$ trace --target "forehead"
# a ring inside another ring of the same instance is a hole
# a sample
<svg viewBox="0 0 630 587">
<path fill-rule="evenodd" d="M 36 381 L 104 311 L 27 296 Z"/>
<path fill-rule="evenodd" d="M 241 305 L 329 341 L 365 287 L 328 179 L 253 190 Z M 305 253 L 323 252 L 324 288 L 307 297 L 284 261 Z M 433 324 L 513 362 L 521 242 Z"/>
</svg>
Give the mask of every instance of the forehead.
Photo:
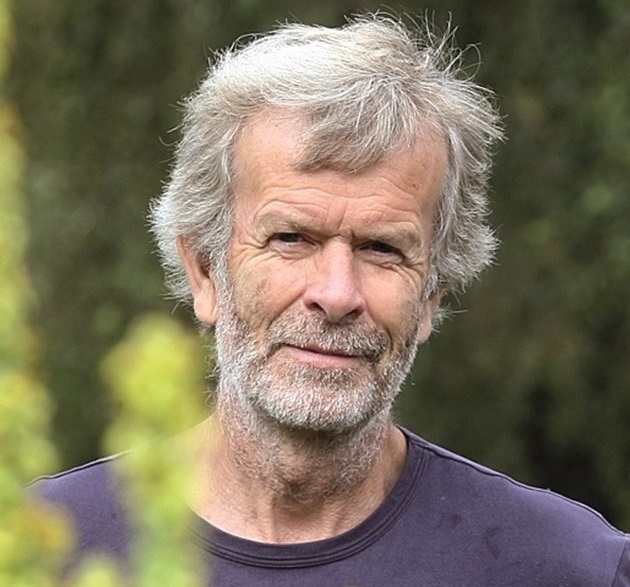
<svg viewBox="0 0 630 587">
<path fill-rule="evenodd" d="M 305 150 L 304 139 L 308 130 L 307 122 L 295 116 L 282 116 L 275 112 L 258 115 L 251 119 L 244 128 L 235 145 L 235 207 L 237 212 L 251 211 L 258 207 L 273 208 L 298 207 L 308 213 L 308 208 L 326 208 L 325 213 L 334 217 L 336 211 L 350 208 L 353 215 L 358 211 L 366 222 L 372 221 L 390 210 L 398 216 L 409 214 L 433 215 L 436 203 L 442 191 L 446 173 L 447 155 L 444 140 L 435 133 L 427 133 L 418 139 L 413 147 L 391 152 L 369 167 L 357 172 L 346 172 L 329 169 L 304 170 L 300 167 Z"/>
</svg>

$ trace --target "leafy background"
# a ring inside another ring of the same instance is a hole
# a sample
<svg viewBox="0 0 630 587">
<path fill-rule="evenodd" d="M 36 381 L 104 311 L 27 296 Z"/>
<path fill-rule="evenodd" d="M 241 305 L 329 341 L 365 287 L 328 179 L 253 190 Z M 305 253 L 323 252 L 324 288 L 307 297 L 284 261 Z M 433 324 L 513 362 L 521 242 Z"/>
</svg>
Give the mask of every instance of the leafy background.
<svg viewBox="0 0 630 587">
<path fill-rule="evenodd" d="M 399 420 L 431 440 L 536 485 L 548 487 L 592 505 L 618 525 L 630 530 L 630 303 L 630 51 L 630 7 L 626 0 L 426 1 L 407 1 L 388 5 L 390 10 L 416 15 L 428 12 L 442 27 L 452 18 L 460 45 L 476 44 L 482 60 L 477 79 L 498 93 L 509 139 L 499 150 L 494 178 L 492 221 L 503 244 L 496 266 L 460 298 L 450 300 L 453 315 L 421 350 L 414 373 L 398 405 Z M 26 251 L 31 285 L 37 299 L 31 319 L 37 374 L 54 400 L 53 439 L 61 458 L 58 467 L 68 467 L 102 455 L 104 432 L 120 412 L 120 400 L 109 392 L 100 367 L 139 316 L 155 312 L 174 316 L 192 330 L 190 315 L 165 298 L 162 277 L 145 224 L 146 207 L 166 179 L 179 119 L 178 102 L 195 87 L 212 53 L 244 34 L 262 30 L 288 19 L 336 26 L 350 12 L 382 7 L 376 2 L 322 0 L 318 3 L 272 0 L 21 0 L 12 3 L 11 68 L 1 90 L 14 107 L 10 133 L 18 138 L 25 154 L 23 191 L 29 240 Z M 477 51 L 470 51 L 471 72 L 476 70 Z"/>
</svg>

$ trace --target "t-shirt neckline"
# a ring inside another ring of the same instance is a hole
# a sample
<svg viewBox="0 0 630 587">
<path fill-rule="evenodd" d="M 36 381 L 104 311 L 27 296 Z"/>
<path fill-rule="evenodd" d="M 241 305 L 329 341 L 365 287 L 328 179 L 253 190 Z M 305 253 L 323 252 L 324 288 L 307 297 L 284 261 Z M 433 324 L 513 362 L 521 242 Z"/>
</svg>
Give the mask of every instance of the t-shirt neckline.
<svg viewBox="0 0 630 587">
<path fill-rule="evenodd" d="M 317 541 L 293 544 L 271 544 L 254 541 L 238 537 L 216 528 L 195 514 L 191 530 L 194 541 L 203 549 L 220 558 L 247 565 L 271 568 L 298 568 L 327 564 L 353 555 L 371 545 L 393 527 L 406 508 L 420 477 L 424 464 L 423 452 L 417 444 L 411 441 L 409 431 L 401 429 L 406 438 L 408 447 L 406 461 L 400 476 L 386 500 L 366 519 L 353 528 L 337 536 Z"/>
</svg>

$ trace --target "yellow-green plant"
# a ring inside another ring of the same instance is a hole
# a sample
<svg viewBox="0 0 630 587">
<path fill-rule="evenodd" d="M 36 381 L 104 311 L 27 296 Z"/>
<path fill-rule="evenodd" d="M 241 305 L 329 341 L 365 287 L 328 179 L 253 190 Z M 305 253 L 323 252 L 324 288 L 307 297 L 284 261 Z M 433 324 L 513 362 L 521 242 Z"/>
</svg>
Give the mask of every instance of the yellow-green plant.
<svg viewBox="0 0 630 587">
<path fill-rule="evenodd" d="M 55 453 L 48 439 L 50 406 L 46 390 L 33 375 L 34 336 L 28 325 L 28 316 L 33 300 L 24 265 L 27 232 L 24 219 L 24 202 L 21 187 L 24 165 L 24 156 L 17 138 L 18 121 L 3 93 L 0 97 L 0 584 L 16 587 L 51 587 L 70 538 L 67 525 L 58 514 L 31 503 L 26 498 L 25 487 L 32 478 L 54 468 Z M 11 27 L 8 0 L 0 0 L 0 79 L 4 78 L 8 62 Z"/>
<path fill-rule="evenodd" d="M 171 319 L 158 316 L 147 316 L 133 325 L 127 338 L 115 348 L 103 362 L 103 374 L 111 387 L 119 406 L 120 416 L 107 435 L 106 450 L 116 452 L 138 447 L 120 460 L 121 475 L 127 477 L 129 506 L 139 533 L 135 577 L 121 577 L 111 561 L 92 559 L 71 578 L 62 579 L 60 571 L 72 539 L 71 525 L 60 513 L 33 502 L 25 488 L 32 479 L 56 469 L 55 451 L 49 439 L 51 403 L 45 388 L 34 375 L 33 360 L 36 353 L 36 337 L 29 326 L 29 314 L 35 302 L 24 265 L 28 233 L 25 221 L 25 204 L 22 190 L 25 156 L 20 146 L 17 117 L 0 91 L 0 585 L 15 587 L 135 587 L 162 585 L 173 587 L 197 587 L 208 584 L 186 544 L 189 510 L 183 498 L 190 481 L 189 455 L 181 443 L 171 443 L 164 440 L 198 422 L 203 415 L 202 397 L 203 363 L 197 337 L 184 329 Z M 9 0 L 0 0 L 0 80 L 4 79 L 8 63 L 11 28 Z"/>
<path fill-rule="evenodd" d="M 204 412 L 201 392 L 203 381 L 203 358 L 197 336 L 185 329 L 174 320 L 160 315 L 149 315 L 140 319 L 132 326 L 128 335 L 103 361 L 102 373 L 114 393 L 120 412 L 107 434 L 106 447 L 111 452 L 130 451 L 116 462 L 126 482 L 128 504 L 133 523 L 138 529 L 138 538 L 135 549 L 137 574 L 134 578 L 133 586 L 171 585 L 178 587 L 196 587 L 207 584 L 207 579 L 202 578 L 198 560 L 189 546 L 188 533 L 191 513 L 185 498 L 192 485 L 193 448 L 189 443 L 176 441 L 177 435 L 199 422 Z"/>
</svg>

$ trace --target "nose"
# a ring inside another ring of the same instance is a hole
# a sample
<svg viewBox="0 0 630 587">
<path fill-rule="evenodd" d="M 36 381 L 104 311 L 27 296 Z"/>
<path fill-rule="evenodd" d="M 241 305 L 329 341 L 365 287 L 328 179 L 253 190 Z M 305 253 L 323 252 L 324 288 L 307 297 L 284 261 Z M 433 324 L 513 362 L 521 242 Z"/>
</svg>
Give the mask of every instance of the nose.
<svg viewBox="0 0 630 587">
<path fill-rule="evenodd" d="M 309 310 L 321 313 L 326 317 L 329 322 L 337 323 L 356 318 L 365 311 L 366 305 L 357 271 L 353 252 L 349 244 L 339 242 L 327 242 L 313 260 L 313 264 L 310 268 L 311 274 L 307 276 L 307 284 L 303 298 L 305 305 Z"/>
</svg>

